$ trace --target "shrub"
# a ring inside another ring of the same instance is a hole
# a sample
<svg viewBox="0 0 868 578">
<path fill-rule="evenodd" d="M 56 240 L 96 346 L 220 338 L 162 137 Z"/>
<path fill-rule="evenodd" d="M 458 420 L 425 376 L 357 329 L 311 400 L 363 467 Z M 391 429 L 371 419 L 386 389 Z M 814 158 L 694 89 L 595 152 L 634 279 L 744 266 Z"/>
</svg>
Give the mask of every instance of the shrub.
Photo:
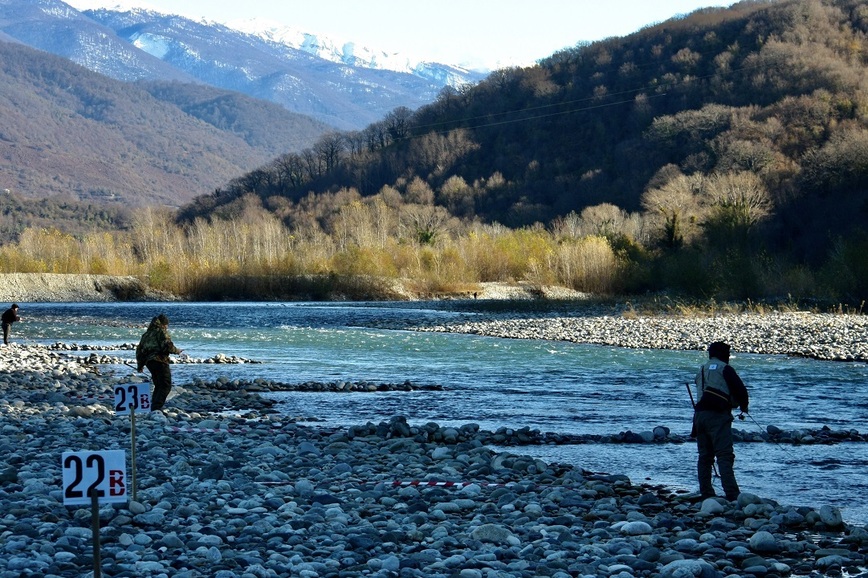
<svg viewBox="0 0 868 578">
<path fill-rule="evenodd" d="M 558 246 L 557 259 L 560 283 L 580 291 L 605 294 L 611 294 L 619 284 L 621 268 L 619 261 L 605 237 L 591 236 L 575 242 L 565 242 Z"/>
</svg>

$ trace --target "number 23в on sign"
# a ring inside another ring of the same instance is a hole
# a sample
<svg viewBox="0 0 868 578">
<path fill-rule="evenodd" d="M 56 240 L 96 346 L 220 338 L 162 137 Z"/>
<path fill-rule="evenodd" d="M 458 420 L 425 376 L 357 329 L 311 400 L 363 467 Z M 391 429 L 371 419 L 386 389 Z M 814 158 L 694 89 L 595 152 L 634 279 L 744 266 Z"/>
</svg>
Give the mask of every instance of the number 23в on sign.
<svg viewBox="0 0 868 578">
<path fill-rule="evenodd" d="M 62 458 L 63 505 L 91 505 L 91 491 L 97 492 L 98 503 L 123 503 L 128 501 L 125 450 L 109 450 L 107 451 L 93 451 L 63 452 Z"/>
<path fill-rule="evenodd" d="M 150 413 L 151 407 L 149 388 L 149 384 L 128 384 L 115 386 L 115 410 L 117 415 L 129 415 L 131 407 L 138 413 Z"/>
</svg>

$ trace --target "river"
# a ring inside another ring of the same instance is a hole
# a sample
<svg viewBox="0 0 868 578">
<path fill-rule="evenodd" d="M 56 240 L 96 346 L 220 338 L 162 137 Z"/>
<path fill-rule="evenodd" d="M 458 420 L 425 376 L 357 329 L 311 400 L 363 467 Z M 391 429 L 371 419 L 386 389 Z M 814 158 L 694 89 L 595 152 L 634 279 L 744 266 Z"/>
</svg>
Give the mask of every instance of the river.
<svg viewBox="0 0 868 578">
<path fill-rule="evenodd" d="M 266 379 L 285 383 L 355 381 L 442 386 L 437 390 L 360 393 L 274 393 L 280 412 L 310 424 L 347 425 L 384 421 L 396 415 L 405 415 L 411 424 L 433 421 L 445 426 L 476 422 L 484 429 L 528 426 L 546 432 L 581 434 L 616 434 L 623 431 L 643 432 L 661 424 L 682 435 L 690 430 L 691 408 L 685 382 L 691 381 L 704 356 L 702 352 L 631 349 L 549 341 L 504 339 L 469 335 L 400 331 L 371 328 L 391 320 L 439 321 L 468 313 L 424 303 L 109 303 L 21 304 L 22 321 L 13 327 L 13 342 L 47 344 L 58 342 L 113 346 L 137 341 L 151 317 L 163 311 L 170 317 L 173 339 L 190 357 L 205 358 L 222 353 L 262 362 L 236 365 L 180 364 L 173 366 L 174 382 L 181 387 L 195 378 Z M 784 430 L 828 428 L 868 432 L 868 364 L 736 353 L 731 361 L 748 386 L 751 396 L 751 419 L 736 422 L 734 427 L 756 432 L 771 424 Z M 785 504 L 839 507 L 848 523 L 868 523 L 864 488 L 868 480 L 868 443 L 824 445 L 780 445 L 772 443 L 740 443 L 736 445 L 736 473 L 742 489 Z M 595 471 L 628 475 L 634 483 L 660 484 L 683 490 L 695 490 L 695 446 L 688 444 L 592 444 L 501 448 Z M 111 352 L 132 359 L 132 351 Z M 132 371 L 120 364 L 110 371 Z"/>
</svg>

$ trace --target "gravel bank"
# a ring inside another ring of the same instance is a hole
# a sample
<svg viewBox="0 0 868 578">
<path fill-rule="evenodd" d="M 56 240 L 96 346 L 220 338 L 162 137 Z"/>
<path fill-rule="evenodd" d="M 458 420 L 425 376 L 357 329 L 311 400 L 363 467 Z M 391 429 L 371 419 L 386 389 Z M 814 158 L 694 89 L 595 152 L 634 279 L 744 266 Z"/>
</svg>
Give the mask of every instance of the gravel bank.
<svg viewBox="0 0 868 578">
<path fill-rule="evenodd" d="M 407 330 L 463 333 L 515 339 L 541 339 L 633 348 L 684 350 L 704 350 L 711 341 L 724 340 L 731 344 L 734 352 L 801 356 L 823 360 L 868 362 L 868 315 L 791 312 L 721 314 L 709 317 L 643 316 L 632 314 L 605 314 L 590 306 L 586 311 L 566 314 L 488 313 L 468 315 L 449 323 L 425 324 L 413 323 L 389 324 L 388 328 Z M 378 326 L 386 329 L 386 323 Z"/>
<path fill-rule="evenodd" d="M 697 504 L 664 488 L 635 485 L 624 476 L 597 474 L 488 449 L 475 425 L 454 429 L 431 424 L 413 428 L 400 416 L 388 422 L 332 429 L 301 426 L 272 412 L 270 402 L 245 389 L 227 388 L 219 382 L 178 386 L 166 412 L 142 415 L 137 419 L 137 499 L 99 508 L 103 575 L 241 578 L 282 576 L 535 577 L 541 576 L 666 577 L 867 575 L 868 529 L 844 524 L 836 508 L 781 505 L 746 492 L 734 503 L 713 499 Z M 114 375 L 65 351 L 14 345 L 0 349 L 0 449 L 6 461 L 0 470 L 0 578 L 27 576 L 86 576 L 91 569 L 90 508 L 62 505 L 60 457 L 63 451 L 129 449 L 129 418 L 115 416 L 111 408 L 114 386 L 142 378 L 135 374 Z"/>
<path fill-rule="evenodd" d="M 22 273 L 3 273 L 3 283 L 0 287 L 0 302 L 104 302 L 127 301 L 177 301 L 178 297 L 151 289 L 137 277 L 82 274 Z M 468 298 L 474 295 L 483 299 L 510 300 L 532 300 L 541 298 L 556 299 L 581 299 L 584 294 L 560 287 L 539 287 L 526 284 L 481 283 L 474 286 L 474 290 L 457 294 L 442 294 L 438 298 Z M 391 283 L 382 298 L 393 298 L 411 300 L 424 298 L 409 288 L 414 284 L 407 280 L 396 280 Z"/>
<path fill-rule="evenodd" d="M 126 301 L 156 301 L 169 300 L 166 295 L 152 290 L 135 277 L 125 277 L 102 275 L 34 273 L 3 273 L 3 282 L 0 286 L 0 302 L 103 302 Z"/>
</svg>

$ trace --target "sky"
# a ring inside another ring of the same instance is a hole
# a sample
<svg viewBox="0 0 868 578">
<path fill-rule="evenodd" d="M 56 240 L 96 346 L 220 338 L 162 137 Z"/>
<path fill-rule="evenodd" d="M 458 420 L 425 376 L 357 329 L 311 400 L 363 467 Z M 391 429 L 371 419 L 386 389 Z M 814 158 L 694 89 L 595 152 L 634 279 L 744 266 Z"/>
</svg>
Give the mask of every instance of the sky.
<svg viewBox="0 0 868 578">
<path fill-rule="evenodd" d="M 575 46 L 578 42 L 627 35 L 649 25 L 704 7 L 733 5 L 734 1 L 696 0 L 316 0 L 64 0 L 77 9 L 138 6 L 199 20 L 204 19 L 224 24 L 239 20 L 260 19 L 276 22 L 305 32 L 388 52 L 398 52 L 426 60 L 492 69 L 504 66 L 527 66 L 561 49 Z"/>
</svg>

